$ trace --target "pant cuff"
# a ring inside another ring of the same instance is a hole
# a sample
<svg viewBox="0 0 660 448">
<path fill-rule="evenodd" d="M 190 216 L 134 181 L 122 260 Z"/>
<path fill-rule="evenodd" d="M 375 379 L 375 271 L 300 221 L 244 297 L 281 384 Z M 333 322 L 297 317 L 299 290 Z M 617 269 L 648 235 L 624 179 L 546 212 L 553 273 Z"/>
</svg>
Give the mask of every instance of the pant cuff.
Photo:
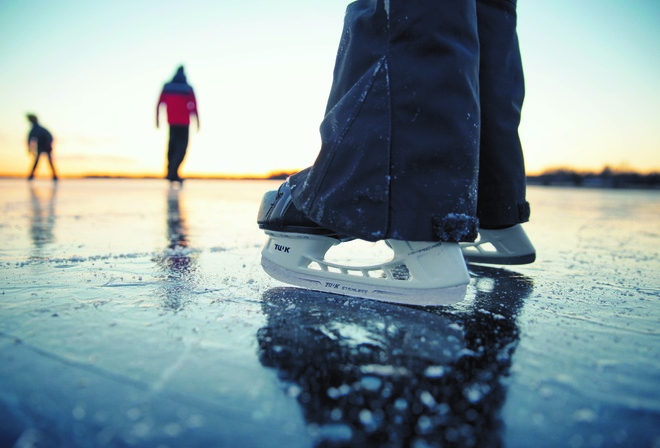
<svg viewBox="0 0 660 448">
<path fill-rule="evenodd" d="M 432 222 L 434 235 L 441 241 L 450 242 L 472 242 L 477 238 L 478 232 L 478 221 L 475 217 L 463 214 L 452 214 L 444 216 L 432 216 Z"/>
</svg>

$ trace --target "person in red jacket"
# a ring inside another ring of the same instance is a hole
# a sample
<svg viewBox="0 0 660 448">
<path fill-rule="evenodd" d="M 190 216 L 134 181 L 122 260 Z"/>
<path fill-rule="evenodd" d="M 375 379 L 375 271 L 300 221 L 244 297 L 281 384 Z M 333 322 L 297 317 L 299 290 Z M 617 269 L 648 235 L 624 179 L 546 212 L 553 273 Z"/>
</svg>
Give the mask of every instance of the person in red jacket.
<svg viewBox="0 0 660 448">
<path fill-rule="evenodd" d="M 171 182 L 177 182 L 182 183 L 183 179 L 179 175 L 178 170 L 185 157 L 189 140 L 189 133 L 190 117 L 194 116 L 197 123 L 198 132 L 200 125 L 196 100 L 193 88 L 188 84 L 183 66 L 179 66 L 171 82 L 165 84 L 160 95 L 156 110 L 156 127 L 159 128 L 159 114 L 161 105 L 165 104 L 168 118 L 169 129 L 168 160 L 167 179 Z"/>
</svg>

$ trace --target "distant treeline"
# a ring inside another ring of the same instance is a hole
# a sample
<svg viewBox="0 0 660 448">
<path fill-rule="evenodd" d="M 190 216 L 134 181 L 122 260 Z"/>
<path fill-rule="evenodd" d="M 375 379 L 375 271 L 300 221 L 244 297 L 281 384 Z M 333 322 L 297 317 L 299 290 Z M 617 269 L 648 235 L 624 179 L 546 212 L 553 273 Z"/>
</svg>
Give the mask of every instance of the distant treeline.
<svg viewBox="0 0 660 448">
<path fill-rule="evenodd" d="M 600 188 L 631 188 L 660 189 L 660 172 L 654 172 L 646 174 L 624 170 L 616 170 L 606 166 L 601 172 L 582 172 L 567 168 L 562 168 L 547 170 L 539 175 L 527 176 L 528 185 L 565 186 L 574 186 Z"/>
<path fill-rule="evenodd" d="M 527 181 L 529 185 L 559 186 L 574 186 L 598 188 L 631 188 L 660 189 L 660 172 L 656 172 L 643 174 L 623 169 L 614 169 L 606 166 L 601 172 L 582 172 L 569 168 L 559 168 L 546 170 L 542 174 L 538 175 L 528 176 Z M 270 174 L 267 178 L 272 180 L 279 179 L 285 179 L 294 172 L 279 172 Z"/>
<path fill-rule="evenodd" d="M 291 175 L 295 174 L 297 172 L 295 171 L 288 172 L 286 171 L 279 171 L 281 172 L 270 173 L 267 177 L 267 179 L 272 180 L 285 180 Z"/>
</svg>

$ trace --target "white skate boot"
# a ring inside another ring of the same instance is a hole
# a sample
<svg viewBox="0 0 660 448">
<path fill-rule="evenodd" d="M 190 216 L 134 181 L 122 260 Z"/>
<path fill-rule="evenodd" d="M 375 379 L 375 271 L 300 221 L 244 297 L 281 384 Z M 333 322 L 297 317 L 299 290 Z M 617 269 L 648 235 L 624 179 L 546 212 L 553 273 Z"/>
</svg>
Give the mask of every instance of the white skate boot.
<svg viewBox="0 0 660 448">
<path fill-rule="evenodd" d="M 528 264 L 535 261 L 536 254 L 535 249 L 521 225 L 515 225 L 515 226 L 503 229 L 480 229 L 477 241 L 470 243 L 460 243 L 461 249 L 465 258 L 468 263 L 478 263 L 508 265 Z"/>
<path fill-rule="evenodd" d="M 325 257 L 329 249 L 352 239 L 319 226 L 310 220 L 294 207 L 291 201 L 288 184 L 284 183 L 277 192 L 268 192 L 264 197 L 258 217 L 258 224 L 270 237 L 262 252 L 262 266 L 270 276 L 286 283 L 310 289 L 332 293 L 396 303 L 430 306 L 454 304 L 464 298 L 470 277 L 458 243 L 432 242 L 414 242 L 394 240 L 385 240 L 394 253 L 391 260 L 368 265 L 347 265 L 328 261 Z"/>
</svg>

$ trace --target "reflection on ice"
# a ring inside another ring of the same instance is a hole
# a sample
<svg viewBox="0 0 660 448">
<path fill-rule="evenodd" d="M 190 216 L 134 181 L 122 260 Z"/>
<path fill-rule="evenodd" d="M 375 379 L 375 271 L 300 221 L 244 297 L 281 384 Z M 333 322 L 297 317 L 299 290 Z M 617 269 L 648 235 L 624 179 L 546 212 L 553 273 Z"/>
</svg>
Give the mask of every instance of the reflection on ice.
<svg viewBox="0 0 660 448">
<path fill-rule="evenodd" d="M 168 238 L 170 242 L 168 248 L 175 252 L 184 252 L 184 249 L 188 247 L 187 235 L 188 231 L 186 223 L 186 218 L 184 213 L 182 213 L 180 195 L 181 197 L 181 190 L 175 189 L 170 189 L 167 193 L 167 228 Z"/>
<path fill-rule="evenodd" d="M 506 397 L 501 377 L 507 374 L 518 338 L 518 331 L 515 321 L 518 310 L 532 290 L 531 280 L 501 269 L 478 268 L 472 273 L 478 276 L 476 295 L 472 306 L 467 309 L 429 309 L 398 306 L 366 300 L 362 301 L 292 288 L 271 289 L 263 295 L 263 308 L 269 323 L 257 333 L 262 364 L 276 369 L 290 392 L 293 387 L 311 433 L 316 437 L 318 446 L 362 446 L 367 445 L 390 446 L 499 446 L 501 433 L 498 413 Z M 480 289 L 481 280 L 487 288 Z"/>
<path fill-rule="evenodd" d="M 182 206 L 181 198 L 183 194 L 181 189 L 168 189 L 166 198 L 167 202 L 166 227 L 168 244 L 162 255 L 155 257 L 155 262 L 162 272 L 163 277 L 161 282 L 162 292 L 165 307 L 174 311 L 179 311 L 191 300 L 195 285 L 196 259 L 197 255 L 189 245 L 185 210 Z"/>
<path fill-rule="evenodd" d="M 33 183 L 29 183 L 31 211 L 30 234 L 32 240 L 34 252 L 34 256 L 39 256 L 40 249 L 46 245 L 55 242 L 54 230 L 56 219 L 55 207 L 57 188 L 57 183 L 53 183 L 47 186 L 38 187 Z"/>
</svg>

